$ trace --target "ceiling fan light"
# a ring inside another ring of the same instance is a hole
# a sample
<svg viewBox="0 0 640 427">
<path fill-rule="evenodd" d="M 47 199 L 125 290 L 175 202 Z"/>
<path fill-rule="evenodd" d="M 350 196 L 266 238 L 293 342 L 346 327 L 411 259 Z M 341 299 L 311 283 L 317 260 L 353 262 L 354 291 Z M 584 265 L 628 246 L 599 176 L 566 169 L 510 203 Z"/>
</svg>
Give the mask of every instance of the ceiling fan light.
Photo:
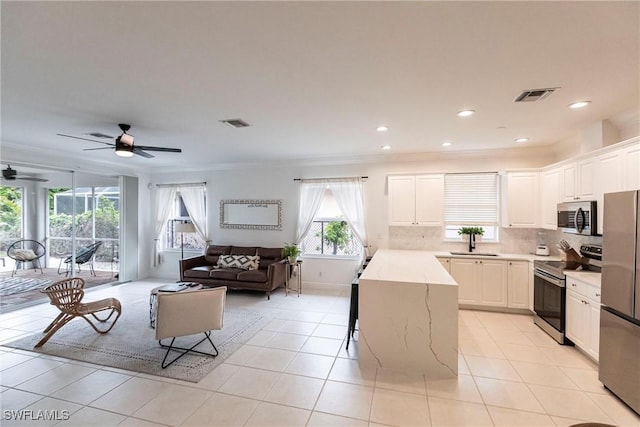
<svg viewBox="0 0 640 427">
<path fill-rule="evenodd" d="M 124 157 L 132 157 L 133 155 L 133 146 L 128 144 L 123 143 L 119 140 L 122 138 L 118 138 L 116 141 L 116 148 L 115 152 L 117 156 Z"/>
<path fill-rule="evenodd" d="M 120 136 L 120 142 L 127 145 L 132 146 L 134 142 L 134 137 L 131 135 L 125 133 Z"/>
</svg>

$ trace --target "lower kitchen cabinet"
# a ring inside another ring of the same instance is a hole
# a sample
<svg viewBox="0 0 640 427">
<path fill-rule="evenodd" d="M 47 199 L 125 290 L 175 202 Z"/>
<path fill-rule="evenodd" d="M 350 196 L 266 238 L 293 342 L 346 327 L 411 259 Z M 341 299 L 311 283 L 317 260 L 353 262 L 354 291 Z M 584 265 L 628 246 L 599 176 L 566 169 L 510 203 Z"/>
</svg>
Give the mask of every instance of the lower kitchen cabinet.
<svg viewBox="0 0 640 427">
<path fill-rule="evenodd" d="M 482 305 L 500 307 L 507 307 L 507 265 L 505 261 L 469 258 L 460 259 L 458 258 L 450 258 L 450 274 L 458 284 L 459 288 L 459 303 L 463 304 Z"/>
<path fill-rule="evenodd" d="M 508 261 L 508 288 L 507 293 L 508 295 L 507 306 L 513 308 L 529 309 L 530 307 L 529 297 L 530 293 L 529 288 L 530 277 L 531 277 L 528 261 Z"/>
<path fill-rule="evenodd" d="M 566 336 L 576 345 L 597 361 L 599 357 L 599 352 L 600 310 L 601 305 L 599 300 L 600 292 L 596 287 L 587 283 L 571 278 L 567 278 L 566 307 Z"/>
</svg>

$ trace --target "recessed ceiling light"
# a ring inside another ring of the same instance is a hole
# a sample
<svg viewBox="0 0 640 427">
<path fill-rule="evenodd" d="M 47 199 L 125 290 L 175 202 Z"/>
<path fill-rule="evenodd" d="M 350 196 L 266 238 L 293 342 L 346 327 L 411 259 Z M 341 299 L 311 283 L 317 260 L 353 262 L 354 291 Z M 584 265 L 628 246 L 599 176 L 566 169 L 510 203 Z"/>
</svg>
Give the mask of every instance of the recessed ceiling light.
<svg viewBox="0 0 640 427">
<path fill-rule="evenodd" d="M 450 142 L 443 142 L 442 145 L 444 147 L 448 147 L 452 145 L 452 143 Z"/>
<path fill-rule="evenodd" d="M 467 117 L 472 115 L 476 113 L 475 112 L 474 110 L 463 110 L 461 111 L 460 111 L 456 114 L 460 117 Z"/>
<path fill-rule="evenodd" d="M 388 130 L 389 128 L 386 126 L 380 126 L 375 129 L 379 132 L 384 132 Z"/>
<path fill-rule="evenodd" d="M 381 148 L 384 150 L 390 150 L 391 148 L 391 146 L 389 145 L 383 145 Z"/>
<path fill-rule="evenodd" d="M 591 101 L 578 101 L 580 102 L 576 102 L 569 105 L 569 108 L 573 109 L 577 109 L 585 107 L 591 103 Z"/>
<path fill-rule="evenodd" d="M 518 138 L 514 140 L 515 142 L 519 143 L 523 143 L 529 141 L 529 138 Z"/>
</svg>

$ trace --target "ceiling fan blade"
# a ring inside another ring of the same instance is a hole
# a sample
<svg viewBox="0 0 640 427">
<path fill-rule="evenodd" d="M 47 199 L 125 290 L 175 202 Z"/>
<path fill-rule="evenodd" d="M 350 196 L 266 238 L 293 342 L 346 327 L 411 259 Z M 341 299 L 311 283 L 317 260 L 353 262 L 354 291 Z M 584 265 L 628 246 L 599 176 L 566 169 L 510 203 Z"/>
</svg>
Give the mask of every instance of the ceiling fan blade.
<svg viewBox="0 0 640 427">
<path fill-rule="evenodd" d="M 16 179 L 31 181 L 40 182 L 46 182 L 50 181 L 48 179 L 32 177 L 24 176 L 17 176 Z"/>
<path fill-rule="evenodd" d="M 91 151 L 98 150 L 113 149 L 113 147 L 98 147 L 100 148 L 95 148 L 83 149 L 83 151 Z"/>
<path fill-rule="evenodd" d="M 181 153 L 182 151 L 181 149 L 175 148 L 156 147 L 152 146 L 143 146 L 135 145 L 134 148 L 136 148 L 148 151 L 168 152 Z"/>
<path fill-rule="evenodd" d="M 153 158 L 156 157 L 142 150 L 140 147 L 134 146 L 133 149 L 133 153 L 141 156 L 147 158 Z"/>
<path fill-rule="evenodd" d="M 115 144 L 107 142 L 90 139 L 86 138 L 69 135 L 63 134 L 58 133 L 57 135 L 60 136 L 65 137 L 82 140 L 98 143 L 99 143 L 111 146 L 115 146 Z"/>
</svg>

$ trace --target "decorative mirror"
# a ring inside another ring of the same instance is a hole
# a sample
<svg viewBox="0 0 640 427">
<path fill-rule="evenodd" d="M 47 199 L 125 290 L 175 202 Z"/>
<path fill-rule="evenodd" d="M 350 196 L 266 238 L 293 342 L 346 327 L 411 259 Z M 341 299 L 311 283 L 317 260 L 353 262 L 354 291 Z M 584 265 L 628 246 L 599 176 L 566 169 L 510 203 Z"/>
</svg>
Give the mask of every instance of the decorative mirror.
<svg viewBox="0 0 640 427">
<path fill-rule="evenodd" d="M 220 200 L 220 228 L 266 230 L 282 230 L 282 200 Z"/>
</svg>

